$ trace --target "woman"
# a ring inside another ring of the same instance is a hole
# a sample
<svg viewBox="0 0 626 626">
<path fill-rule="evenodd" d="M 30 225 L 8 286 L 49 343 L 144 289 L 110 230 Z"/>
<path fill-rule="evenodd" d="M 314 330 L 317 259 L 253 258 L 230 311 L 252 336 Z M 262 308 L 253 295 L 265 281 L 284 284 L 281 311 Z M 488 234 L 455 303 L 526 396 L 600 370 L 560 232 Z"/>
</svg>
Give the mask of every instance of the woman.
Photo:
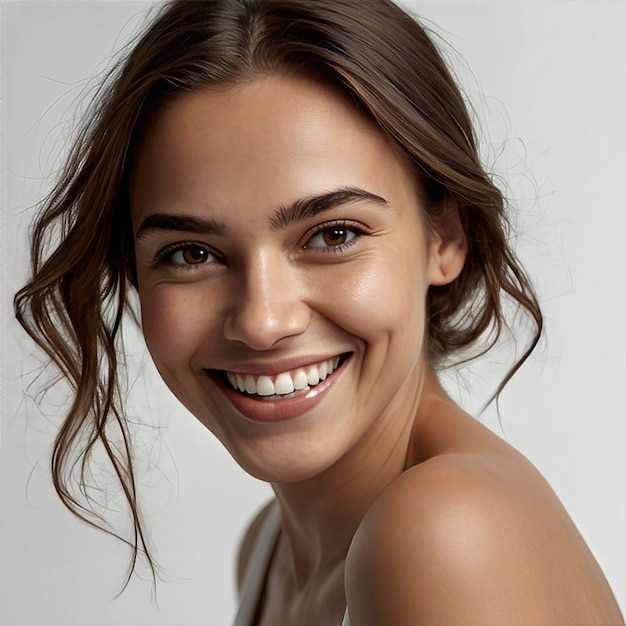
<svg viewBox="0 0 626 626">
<path fill-rule="evenodd" d="M 243 595 L 238 624 L 383 624 L 622 623 L 601 571 L 551 490 L 526 460 L 455 406 L 440 386 L 434 370 L 469 348 L 493 345 L 505 323 L 505 299 L 519 306 L 537 326 L 527 349 L 505 380 L 524 362 L 537 340 L 543 323 L 533 292 L 504 236 L 503 198 L 481 167 L 464 103 L 436 50 L 421 28 L 390 2 L 314 1 L 282 2 L 174 2 L 137 44 L 78 144 L 35 229 L 33 281 L 17 295 L 18 318 L 76 387 L 76 399 L 57 441 L 52 465 L 60 496 L 75 512 L 79 505 L 61 479 L 81 430 L 90 434 L 88 448 L 102 442 L 119 476 L 134 516 L 137 546 L 146 546 L 136 506 L 126 423 L 116 391 L 118 337 L 130 289 L 139 295 L 143 331 L 154 362 L 171 390 L 218 438 L 246 471 L 273 484 L 277 499 L 252 524 L 241 548 L 239 577 Z M 63 242 L 49 254 L 44 247 L 51 228 L 63 223 Z M 116 422 L 125 442 L 125 455 L 118 454 L 106 432 Z"/>
</svg>

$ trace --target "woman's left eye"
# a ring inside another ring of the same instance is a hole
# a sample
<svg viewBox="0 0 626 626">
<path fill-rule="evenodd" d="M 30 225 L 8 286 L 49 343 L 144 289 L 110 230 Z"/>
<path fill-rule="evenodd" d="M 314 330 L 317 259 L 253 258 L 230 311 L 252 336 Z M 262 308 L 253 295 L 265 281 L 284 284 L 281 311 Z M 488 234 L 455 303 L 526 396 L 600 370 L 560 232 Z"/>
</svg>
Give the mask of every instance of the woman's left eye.
<svg viewBox="0 0 626 626">
<path fill-rule="evenodd" d="M 309 239 L 305 247 L 310 248 L 341 248 L 352 242 L 356 238 L 359 233 L 353 228 L 349 228 L 344 225 L 334 225 L 325 227 L 321 229 Z"/>
</svg>

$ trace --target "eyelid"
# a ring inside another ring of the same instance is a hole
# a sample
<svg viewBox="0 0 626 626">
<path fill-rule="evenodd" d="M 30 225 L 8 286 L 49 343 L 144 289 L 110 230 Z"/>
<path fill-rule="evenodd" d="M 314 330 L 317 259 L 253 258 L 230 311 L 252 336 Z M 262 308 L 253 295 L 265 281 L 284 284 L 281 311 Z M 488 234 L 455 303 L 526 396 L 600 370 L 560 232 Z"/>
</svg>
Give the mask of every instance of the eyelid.
<svg viewBox="0 0 626 626">
<path fill-rule="evenodd" d="M 364 225 L 356 221 L 343 219 L 338 219 L 319 224 L 308 230 L 302 238 L 304 249 L 313 250 L 324 253 L 331 252 L 340 253 L 358 241 L 360 237 L 368 232 Z M 324 247 L 310 246 L 308 244 L 312 238 L 321 233 L 332 228 L 342 228 L 354 233 L 355 237 L 346 243 L 335 246 Z"/>
<path fill-rule="evenodd" d="M 162 267 L 166 267 L 178 270 L 192 271 L 200 269 L 208 265 L 212 265 L 216 261 L 222 261 L 221 255 L 213 248 L 204 242 L 192 241 L 180 241 L 166 246 L 157 252 L 152 263 L 154 268 Z M 173 263 L 171 260 L 174 254 L 191 247 L 196 247 L 204 250 L 216 260 L 193 264 L 185 264 Z"/>
</svg>

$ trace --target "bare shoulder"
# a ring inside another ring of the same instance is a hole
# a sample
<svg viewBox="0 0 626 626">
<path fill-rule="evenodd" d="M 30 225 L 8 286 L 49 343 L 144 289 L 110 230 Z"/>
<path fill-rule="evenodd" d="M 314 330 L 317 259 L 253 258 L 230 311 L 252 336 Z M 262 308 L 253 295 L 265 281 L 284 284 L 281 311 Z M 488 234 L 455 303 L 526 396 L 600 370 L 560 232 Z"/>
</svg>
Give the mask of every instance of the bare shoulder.
<svg viewBox="0 0 626 626">
<path fill-rule="evenodd" d="M 410 468 L 394 481 L 365 516 L 355 536 L 346 563 L 346 593 L 353 626 L 441 624 L 452 625 L 580 624 L 591 625 L 624 624 L 603 575 L 578 532 L 553 492 L 531 465 L 517 453 L 493 452 L 443 454 Z"/>
<path fill-rule="evenodd" d="M 252 553 L 262 527 L 276 500 L 271 500 L 255 515 L 248 526 L 239 547 L 237 563 L 237 586 L 239 593 L 241 591 Z"/>
</svg>

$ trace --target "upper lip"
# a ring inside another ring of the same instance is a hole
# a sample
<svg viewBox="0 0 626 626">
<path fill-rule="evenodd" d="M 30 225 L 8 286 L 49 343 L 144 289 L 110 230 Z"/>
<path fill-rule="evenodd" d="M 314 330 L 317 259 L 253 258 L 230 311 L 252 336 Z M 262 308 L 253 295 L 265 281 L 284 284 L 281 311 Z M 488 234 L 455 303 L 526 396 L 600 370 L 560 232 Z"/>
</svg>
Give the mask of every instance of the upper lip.
<svg viewBox="0 0 626 626">
<path fill-rule="evenodd" d="M 235 363 L 219 369 L 225 371 L 233 373 L 248 374 L 271 376 L 299 368 L 303 368 L 346 354 L 346 352 L 335 352 L 322 355 L 289 357 L 270 361 L 248 361 Z M 215 370 L 216 368 L 204 368 Z"/>
</svg>

